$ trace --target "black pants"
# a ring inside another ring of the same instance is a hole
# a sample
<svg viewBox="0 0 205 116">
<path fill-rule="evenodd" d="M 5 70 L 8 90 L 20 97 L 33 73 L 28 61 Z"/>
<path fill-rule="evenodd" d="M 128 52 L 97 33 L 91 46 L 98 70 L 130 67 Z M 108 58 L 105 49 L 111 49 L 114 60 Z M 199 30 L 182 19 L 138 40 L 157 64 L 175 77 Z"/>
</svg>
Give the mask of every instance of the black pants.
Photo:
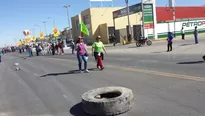
<svg viewBox="0 0 205 116">
<path fill-rule="evenodd" d="M 182 36 L 183 41 L 185 38 L 185 34 L 181 34 Z"/>
<path fill-rule="evenodd" d="M 39 51 L 37 49 L 36 54 L 36 56 L 39 56 Z"/>
<path fill-rule="evenodd" d="M 172 51 L 172 42 L 171 42 L 167 44 L 167 51 Z"/>
<path fill-rule="evenodd" d="M 55 49 L 52 49 L 52 55 L 55 55 Z"/>
</svg>

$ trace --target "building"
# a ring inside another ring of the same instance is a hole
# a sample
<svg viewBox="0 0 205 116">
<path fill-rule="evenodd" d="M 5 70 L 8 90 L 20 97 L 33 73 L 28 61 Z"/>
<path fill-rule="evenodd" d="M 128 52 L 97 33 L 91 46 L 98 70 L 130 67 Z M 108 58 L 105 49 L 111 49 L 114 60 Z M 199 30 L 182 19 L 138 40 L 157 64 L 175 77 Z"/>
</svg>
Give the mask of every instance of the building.
<svg viewBox="0 0 205 116">
<path fill-rule="evenodd" d="M 155 39 L 167 37 L 167 32 L 174 32 L 176 36 L 180 34 L 181 29 L 183 26 L 186 34 L 193 34 L 194 27 L 197 26 L 200 34 L 205 32 L 205 6 L 178 6 L 174 8 L 175 14 L 175 20 L 173 20 L 173 10 L 168 7 L 156 7 L 155 0 L 150 0 L 145 3 L 140 3 L 129 6 L 131 33 L 134 39 L 139 39 L 141 35 L 147 37 L 150 39 Z M 118 43 L 125 37 L 127 37 L 128 29 L 128 19 L 127 15 L 126 8 L 118 7 L 111 7 L 105 8 L 99 7 L 97 8 L 89 8 L 83 11 L 79 14 L 73 17 L 72 18 L 72 34 L 74 38 L 77 38 L 80 34 L 81 36 L 79 24 L 81 21 L 85 23 L 90 33 L 89 36 L 85 36 L 85 43 L 91 44 L 95 39 L 97 35 L 101 35 L 103 39 L 102 40 L 105 44 L 109 42 L 109 35 L 115 33 Z"/>
<path fill-rule="evenodd" d="M 76 39 L 80 34 L 81 36 L 79 24 L 81 20 L 85 24 L 89 31 L 89 36 L 85 36 L 85 43 L 89 44 L 93 44 L 92 43 L 98 35 L 100 35 L 102 36 L 102 40 L 105 44 L 108 43 L 108 36 L 113 30 L 114 32 L 114 28 L 113 17 L 112 12 L 121 8 L 123 7 L 106 7 L 106 8 L 99 7 L 97 8 L 89 8 L 83 11 L 79 14 L 71 18 L 72 22 L 72 34 L 74 39 Z"/>
</svg>

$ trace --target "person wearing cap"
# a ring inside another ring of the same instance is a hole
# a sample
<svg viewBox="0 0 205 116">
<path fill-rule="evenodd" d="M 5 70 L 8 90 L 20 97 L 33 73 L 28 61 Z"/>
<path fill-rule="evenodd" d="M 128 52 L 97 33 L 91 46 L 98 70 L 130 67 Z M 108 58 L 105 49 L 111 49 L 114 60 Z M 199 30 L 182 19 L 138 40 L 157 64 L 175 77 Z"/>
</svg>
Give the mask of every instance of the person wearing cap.
<svg viewBox="0 0 205 116">
<path fill-rule="evenodd" d="M 78 38 L 78 43 L 76 45 L 77 55 L 79 70 L 79 72 L 82 73 L 82 59 L 84 62 L 84 72 L 88 73 L 89 71 L 87 68 L 87 58 L 88 54 L 86 49 L 86 45 L 84 44 L 83 39 L 80 35 Z"/>
<path fill-rule="evenodd" d="M 173 36 L 171 32 L 168 32 L 168 36 L 167 41 L 168 41 L 167 48 L 167 52 L 173 51 L 172 50 L 172 44 Z"/>
<path fill-rule="evenodd" d="M 97 36 L 96 40 L 97 41 L 93 43 L 92 46 L 92 56 L 93 54 L 97 63 L 97 68 L 103 70 L 104 68 L 102 61 L 104 58 L 103 50 L 106 54 L 106 50 L 103 43 L 101 41 L 101 36 Z M 102 59 L 99 59 L 100 58 Z"/>
</svg>

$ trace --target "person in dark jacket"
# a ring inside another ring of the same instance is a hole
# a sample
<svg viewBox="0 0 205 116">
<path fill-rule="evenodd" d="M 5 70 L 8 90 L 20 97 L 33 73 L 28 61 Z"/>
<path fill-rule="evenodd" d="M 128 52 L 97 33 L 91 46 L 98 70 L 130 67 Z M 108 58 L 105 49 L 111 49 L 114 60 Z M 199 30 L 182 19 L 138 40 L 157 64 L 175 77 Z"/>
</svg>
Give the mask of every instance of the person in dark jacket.
<svg viewBox="0 0 205 116">
<path fill-rule="evenodd" d="M 168 36 L 167 41 L 168 41 L 167 48 L 167 52 L 173 51 L 172 50 L 172 45 L 173 41 L 172 43 L 173 37 L 173 36 L 171 32 L 168 32 Z"/>
<path fill-rule="evenodd" d="M 51 45 L 52 55 L 55 55 L 55 46 L 53 42 Z"/>
<path fill-rule="evenodd" d="M 198 44 L 198 32 L 197 27 L 196 25 L 194 32 L 195 44 Z"/>
</svg>

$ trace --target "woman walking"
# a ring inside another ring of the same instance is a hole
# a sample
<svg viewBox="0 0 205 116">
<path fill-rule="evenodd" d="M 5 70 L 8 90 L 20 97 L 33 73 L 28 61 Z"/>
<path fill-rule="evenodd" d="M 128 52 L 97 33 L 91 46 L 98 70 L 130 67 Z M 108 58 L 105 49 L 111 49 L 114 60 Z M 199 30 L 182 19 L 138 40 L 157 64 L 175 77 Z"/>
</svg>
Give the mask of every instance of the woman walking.
<svg viewBox="0 0 205 116">
<path fill-rule="evenodd" d="M 86 46 L 83 41 L 83 39 L 80 35 L 78 39 L 79 39 L 79 40 L 76 46 L 77 54 L 78 64 L 79 68 L 79 72 L 82 73 L 82 59 L 84 62 L 84 72 L 88 73 L 89 71 L 87 68 L 87 58 L 86 58 L 88 55 L 86 48 Z"/>
<path fill-rule="evenodd" d="M 96 42 L 93 43 L 92 48 L 92 53 L 94 56 L 97 63 L 97 68 L 101 70 L 105 69 L 104 68 L 102 60 L 104 59 L 104 56 L 103 51 L 104 51 L 106 55 L 106 50 L 103 43 L 101 41 L 101 36 L 99 36 L 96 38 Z"/>
</svg>

